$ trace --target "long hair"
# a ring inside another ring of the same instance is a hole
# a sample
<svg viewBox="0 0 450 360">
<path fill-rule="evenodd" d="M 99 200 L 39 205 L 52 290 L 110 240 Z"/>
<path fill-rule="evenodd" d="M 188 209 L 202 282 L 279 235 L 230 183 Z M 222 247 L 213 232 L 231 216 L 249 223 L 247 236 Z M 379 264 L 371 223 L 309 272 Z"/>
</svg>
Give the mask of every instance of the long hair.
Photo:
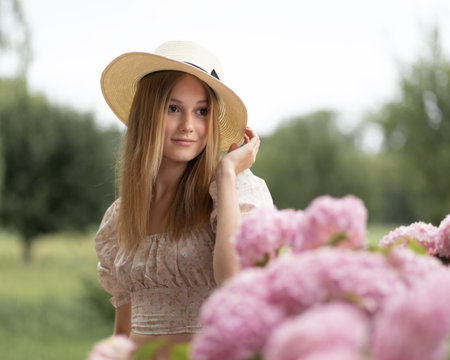
<svg viewBox="0 0 450 360">
<path fill-rule="evenodd" d="M 118 226 L 119 246 L 131 251 L 145 236 L 149 235 L 149 226 L 150 212 L 156 179 L 163 157 L 163 153 L 165 124 L 171 92 L 176 83 L 185 73 L 176 71 L 160 71 L 148 75 L 141 79 L 138 85 L 130 111 L 122 158 L 120 179 L 120 206 Z M 168 232 L 175 240 L 189 233 L 192 229 L 208 220 L 212 209 L 212 200 L 209 194 L 209 187 L 214 178 L 215 170 L 220 157 L 219 142 L 219 117 L 223 116 L 223 107 L 212 89 L 203 82 L 206 91 L 208 103 L 207 132 L 207 141 L 205 149 L 194 159 L 190 161 L 179 181 L 174 198 L 166 215 L 166 225 Z"/>
</svg>

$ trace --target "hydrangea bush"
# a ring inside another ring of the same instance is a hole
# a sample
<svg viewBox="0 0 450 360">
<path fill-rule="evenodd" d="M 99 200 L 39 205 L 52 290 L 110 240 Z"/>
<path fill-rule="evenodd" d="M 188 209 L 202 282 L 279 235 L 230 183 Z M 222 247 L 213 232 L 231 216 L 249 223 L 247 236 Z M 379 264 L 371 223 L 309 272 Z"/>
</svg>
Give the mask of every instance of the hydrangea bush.
<svg viewBox="0 0 450 360">
<path fill-rule="evenodd" d="M 436 227 L 431 224 L 422 222 L 416 222 L 408 226 L 401 226 L 392 231 L 381 240 L 380 247 L 388 247 L 394 245 L 400 245 L 404 247 L 408 245 L 411 240 L 417 241 L 430 255 L 437 255 L 444 258 L 450 257 L 450 215 L 447 215 L 445 219 L 440 223 L 439 227 Z"/>
<path fill-rule="evenodd" d="M 264 208 L 256 209 L 246 216 L 233 239 L 242 271 L 213 292 L 202 307 L 200 316 L 204 327 L 202 333 L 197 335 L 190 346 L 181 351 L 172 359 L 217 360 L 444 360 L 450 359 L 450 272 L 446 264 L 450 255 L 450 214 L 437 227 L 421 222 L 397 228 L 381 239 L 378 249 L 369 249 L 366 243 L 367 211 L 362 201 L 354 196 L 339 198 L 324 196 L 316 199 L 303 211 Z M 154 344 L 150 351 L 137 350 L 123 338 L 113 337 L 96 345 L 89 359 L 121 360 L 146 359 L 159 346 Z"/>
<path fill-rule="evenodd" d="M 450 215 L 445 218 L 438 227 L 420 222 L 397 228 L 382 239 L 379 248 L 369 251 L 366 242 L 367 211 L 362 201 L 352 195 L 339 199 L 325 196 L 315 199 L 304 211 L 284 210 L 280 211 L 272 208 L 256 209 L 245 218 L 233 241 L 243 270 L 214 292 L 200 310 L 204 331 L 196 336 L 191 346 L 191 358 L 195 360 L 252 360 L 256 359 L 279 360 L 411 360 L 419 359 L 444 360 L 450 357 L 450 271 L 438 258 L 450 257 Z"/>
</svg>

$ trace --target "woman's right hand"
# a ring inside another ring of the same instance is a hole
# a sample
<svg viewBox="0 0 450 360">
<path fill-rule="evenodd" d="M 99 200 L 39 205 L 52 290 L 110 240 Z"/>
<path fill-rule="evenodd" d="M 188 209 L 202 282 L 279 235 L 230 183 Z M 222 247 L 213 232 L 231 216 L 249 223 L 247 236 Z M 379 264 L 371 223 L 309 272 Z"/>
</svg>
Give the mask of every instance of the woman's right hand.
<svg viewBox="0 0 450 360">
<path fill-rule="evenodd" d="M 222 158 L 218 165 L 216 172 L 217 178 L 220 178 L 224 173 L 231 172 L 236 175 L 241 172 L 250 168 L 254 164 L 260 145 L 260 140 L 256 133 L 250 128 L 246 126 L 244 137 L 245 144 L 240 147 L 235 143 L 231 144 L 227 154 Z"/>
</svg>

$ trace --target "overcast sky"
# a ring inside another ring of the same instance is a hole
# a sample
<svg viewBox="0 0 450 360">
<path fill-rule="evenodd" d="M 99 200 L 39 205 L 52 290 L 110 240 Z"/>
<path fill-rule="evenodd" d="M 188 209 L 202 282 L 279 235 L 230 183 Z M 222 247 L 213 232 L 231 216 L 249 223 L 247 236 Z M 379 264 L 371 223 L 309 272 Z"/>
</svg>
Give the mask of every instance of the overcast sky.
<svg viewBox="0 0 450 360">
<path fill-rule="evenodd" d="M 248 107 L 250 125 L 263 135 L 268 134 L 284 119 L 323 108 L 336 109 L 346 119 L 355 120 L 362 112 L 373 109 L 395 96 L 398 67 L 415 59 L 425 48 L 426 30 L 438 23 L 444 44 L 450 42 L 450 0 L 276 0 L 192 0 L 22 0 L 25 14 L 31 28 L 34 59 L 29 72 L 29 83 L 33 90 L 44 92 L 52 101 L 94 113 L 101 124 L 119 124 L 104 101 L 99 86 L 100 74 L 108 63 L 117 56 L 128 51 L 152 51 L 161 43 L 168 40 L 181 39 L 196 41 L 211 49 L 220 58 L 224 71 L 224 80 L 243 100 Z"/>
</svg>

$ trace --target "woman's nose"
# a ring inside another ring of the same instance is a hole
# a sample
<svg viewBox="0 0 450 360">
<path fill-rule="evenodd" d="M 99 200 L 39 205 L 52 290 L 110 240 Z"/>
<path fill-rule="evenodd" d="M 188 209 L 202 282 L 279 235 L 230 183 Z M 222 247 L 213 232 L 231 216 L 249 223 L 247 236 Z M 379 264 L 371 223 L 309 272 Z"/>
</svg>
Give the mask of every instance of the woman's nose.
<svg viewBox="0 0 450 360">
<path fill-rule="evenodd" d="M 187 114 L 186 113 L 183 117 L 183 119 L 180 125 L 180 131 L 189 133 L 193 131 L 193 120 L 191 115 Z"/>
</svg>

